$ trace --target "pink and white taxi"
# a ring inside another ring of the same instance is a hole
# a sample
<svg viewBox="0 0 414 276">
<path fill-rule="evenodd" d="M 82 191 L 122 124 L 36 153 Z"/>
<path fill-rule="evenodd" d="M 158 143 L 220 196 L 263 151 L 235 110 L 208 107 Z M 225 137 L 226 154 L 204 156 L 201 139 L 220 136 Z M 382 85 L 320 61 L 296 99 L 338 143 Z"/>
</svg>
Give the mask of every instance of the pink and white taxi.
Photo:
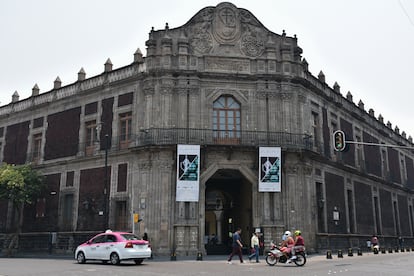
<svg viewBox="0 0 414 276">
<path fill-rule="evenodd" d="M 122 232 L 114 232 L 107 230 L 106 232 L 97 235 L 91 239 L 77 247 L 75 253 L 75 258 L 78 263 L 82 264 L 89 260 L 100 260 L 105 263 L 110 260 L 111 264 L 116 265 L 125 260 L 132 260 L 137 264 L 141 264 L 145 258 L 151 258 L 151 248 L 149 242 L 141 239 L 132 233 Z"/>
</svg>

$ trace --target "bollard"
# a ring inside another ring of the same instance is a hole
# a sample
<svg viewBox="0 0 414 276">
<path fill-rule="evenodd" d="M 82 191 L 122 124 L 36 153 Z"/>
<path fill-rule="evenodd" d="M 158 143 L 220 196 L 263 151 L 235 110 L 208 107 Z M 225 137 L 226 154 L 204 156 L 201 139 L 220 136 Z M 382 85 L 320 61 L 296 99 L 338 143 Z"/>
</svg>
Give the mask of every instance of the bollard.
<svg viewBox="0 0 414 276">
<path fill-rule="evenodd" d="M 343 254 L 342 250 L 338 250 L 338 258 L 343 258 Z"/>
<path fill-rule="evenodd" d="M 405 252 L 405 249 L 403 247 L 399 250 L 402 252 Z"/>
<path fill-rule="evenodd" d="M 373 248 L 373 253 L 376 254 L 380 253 L 379 252 L 378 248 L 376 247 Z"/>
<path fill-rule="evenodd" d="M 386 249 L 384 248 L 385 247 L 381 248 L 381 253 L 384 254 L 386 253 Z"/>
<path fill-rule="evenodd" d="M 395 253 L 398 253 L 399 252 L 399 248 L 397 246 L 395 249 Z"/>
<path fill-rule="evenodd" d="M 410 248 L 408 246 L 406 249 L 406 252 L 410 252 Z"/>
<path fill-rule="evenodd" d="M 357 250 L 357 254 L 358 256 L 362 256 L 362 252 L 361 248 L 358 248 Z"/>
<path fill-rule="evenodd" d="M 328 259 L 332 259 L 332 254 L 331 250 L 327 250 L 326 257 Z"/>
<path fill-rule="evenodd" d="M 170 258 L 171 261 L 176 261 L 177 259 L 176 260 L 176 255 L 175 251 L 172 251 Z"/>
<path fill-rule="evenodd" d="M 203 253 L 199 252 L 198 251 L 196 260 L 198 261 L 202 261 L 203 259 L 202 254 Z"/>
<path fill-rule="evenodd" d="M 388 251 L 388 253 L 393 253 L 393 252 L 392 248 L 389 248 Z"/>
<path fill-rule="evenodd" d="M 348 256 L 352 257 L 353 255 L 353 250 L 354 249 L 350 248 L 348 250 Z"/>
</svg>

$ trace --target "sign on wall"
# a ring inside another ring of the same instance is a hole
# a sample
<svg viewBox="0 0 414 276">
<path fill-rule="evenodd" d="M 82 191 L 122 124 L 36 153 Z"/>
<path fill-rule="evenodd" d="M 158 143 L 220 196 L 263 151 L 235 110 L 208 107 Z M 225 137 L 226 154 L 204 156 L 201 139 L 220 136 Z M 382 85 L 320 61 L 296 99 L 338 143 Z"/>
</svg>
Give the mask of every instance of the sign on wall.
<svg viewBox="0 0 414 276">
<path fill-rule="evenodd" d="M 200 145 L 177 145 L 177 182 L 176 197 L 176 201 L 195 202 L 199 202 L 199 171 L 200 149 Z"/>
<path fill-rule="evenodd" d="M 260 147 L 259 150 L 259 192 L 281 192 L 281 147 Z"/>
</svg>

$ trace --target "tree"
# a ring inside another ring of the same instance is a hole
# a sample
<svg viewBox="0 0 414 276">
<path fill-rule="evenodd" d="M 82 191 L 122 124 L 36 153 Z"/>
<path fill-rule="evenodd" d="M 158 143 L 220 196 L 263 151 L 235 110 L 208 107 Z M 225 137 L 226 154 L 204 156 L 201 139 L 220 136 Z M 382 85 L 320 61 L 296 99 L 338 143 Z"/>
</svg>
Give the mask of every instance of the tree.
<svg viewBox="0 0 414 276">
<path fill-rule="evenodd" d="M 23 213 L 25 204 L 32 204 L 38 195 L 39 196 L 45 187 L 44 177 L 37 171 L 33 169 L 30 165 L 21 165 L 17 166 L 8 164 L 3 164 L 0 168 L 0 199 L 8 200 L 12 202 L 12 204 L 16 211 L 16 216 L 14 221 L 16 222 L 16 232 L 13 238 L 12 238 L 8 247 L 10 253 L 12 248 L 18 246 L 18 237 L 21 232 L 23 221 Z"/>
</svg>

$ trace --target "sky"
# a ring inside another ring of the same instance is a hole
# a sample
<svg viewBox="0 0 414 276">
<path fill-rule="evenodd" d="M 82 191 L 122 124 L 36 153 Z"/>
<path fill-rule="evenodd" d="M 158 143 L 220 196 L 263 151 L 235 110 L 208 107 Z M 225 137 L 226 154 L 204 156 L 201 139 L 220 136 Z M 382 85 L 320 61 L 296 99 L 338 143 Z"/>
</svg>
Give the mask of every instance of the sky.
<svg viewBox="0 0 414 276">
<path fill-rule="evenodd" d="M 281 34 L 284 29 L 288 37 L 297 34 L 299 46 L 303 49 L 303 56 L 309 64 L 309 70 L 315 77 L 322 70 L 330 87 L 338 83 L 344 96 L 350 91 L 356 105 L 361 100 L 365 106 L 365 110 L 374 109 L 376 118 L 381 113 L 385 123 L 391 122 L 393 130 L 397 126 L 409 136 L 414 137 L 414 72 L 414 1 L 407 0 L 235 0 L 230 2 L 238 7 L 248 9 L 270 31 Z M 133 54 L 139 47 L 146 56 L 145 42 L 152 27 L 162 30 L 167 22 L 172 29 L 184 24 L 201 9 L 208 6 L 214 6 L 223 1 L 197 0 L 155 0 L 151 1 L 123 0 L 0 0 L 0 105 L 9 104 L 15 91 L 24 99 L 30 97 L 33 86 L 37 83 L 42 93 L 52 90 L 55 78 L 60 77 L 63 87 L 76 81 L 79 70 L 83 67 L 87 78 L 101 74 L 107 59 L 111 59 L 114 69 L 133 63 Z"/>
</svg>

